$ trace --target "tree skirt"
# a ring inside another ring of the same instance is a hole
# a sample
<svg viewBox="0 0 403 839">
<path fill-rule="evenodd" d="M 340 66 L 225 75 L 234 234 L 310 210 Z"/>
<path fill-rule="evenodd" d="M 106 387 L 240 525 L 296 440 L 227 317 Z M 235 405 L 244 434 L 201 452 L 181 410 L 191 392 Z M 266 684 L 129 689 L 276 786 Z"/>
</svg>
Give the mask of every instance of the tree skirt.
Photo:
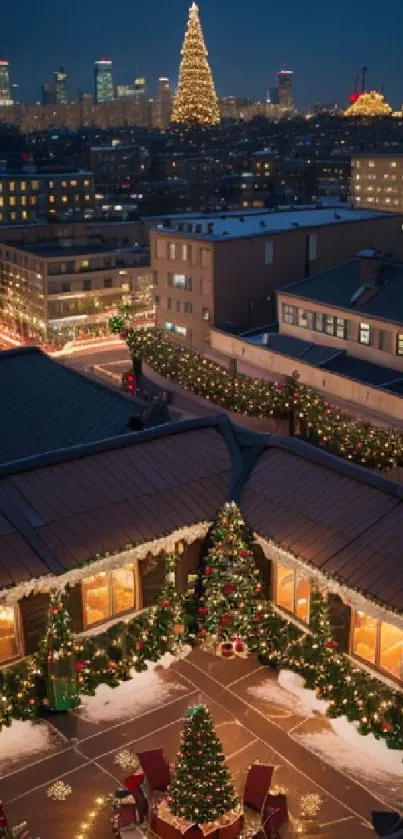
<svg viewBox="0 0 403 839">
<path fill-rule="evenodd" d="M 198 831 L 202 831 L 204 838 L 214 833 L 223 828 L 239 823 L 238 835 L 241 832 L 243 825 L 244 818 L 241 810 L 232 810 L 213 822 L 201 824 L 196 826 L 195 823 L 175 816 L 170 810 L 167 802 L 164 798 L 157 806 L 152 816 L 152 830 L 163 839 L 168 835 L 168 831 L 164 831 L 164 826 L 169 825 L 169 836 L 172 837 L 172 828 L 178 831 L 178 839 L 186 833 L 195 829 L 195 836 Z"/>
</svg>

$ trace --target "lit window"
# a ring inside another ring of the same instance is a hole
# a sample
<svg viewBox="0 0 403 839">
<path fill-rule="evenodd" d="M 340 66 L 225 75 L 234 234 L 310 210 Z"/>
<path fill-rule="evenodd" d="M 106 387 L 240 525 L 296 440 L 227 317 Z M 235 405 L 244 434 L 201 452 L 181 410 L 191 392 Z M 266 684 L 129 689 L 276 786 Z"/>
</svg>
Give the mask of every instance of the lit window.
<svg viewBox="0 0 403 839">
<path fill-rule="evenodd" d="M 368 164 L 369 168 L 375 168 L 375 162 L 373 161 L 368 161 Z"/>
<path fill-rule="evenodd" d="M 390 624 L 381 622 L 380 645 L 380 654 L 379 663 L 381 668 L 400 680 L 403 680 L 403 630 L 396 627 Z"/>
<path fill-rule="evenodd" d="M 61 186 L 64 188 L 67 188 L 68 184 L 66 180 L 64 180 L 61 182 Z"/>
<path fill-rule="evenodd" d="M 49 203 L 53 204 L 54 202 L 55 204 L 55 196 L 53 195 L 49 195 Z"/>
<path fill-rule="evenodd" d="M 190 248 L 188 244 L 183 244 L 182 247 L 182 261 L 187 261 L 189 260 L 190 252 Z"/>
<path fill-rule="evenodd" d="M 166 257 L 166 240 L 162 239 L 157 239 L 156 248 L 156 254 L 157 258 L 161 258 L 165 259 Z"/>
<path fill-rule="evenodd" d="M 359 341 L 361 344 L 368 345 L 370 344 L 370 328 L 369 324 L 361 322 L 359 325 Z"/>
<path fill-rule="evenodd" d="M 71 179 L 70 184 L 72 187 L 76 187 L 78 184 L 77 180 L 72 180 Z"/>
<path fill-rule="evenodd" d="M 192 314 L 192 303 L 189 302 L 185 302 L 184 307 L 184 312 L 187 314 Z"/>
<path fill-rule="evenodd" d="M 296 316 L 297 312 L 296 307 L 287 304 L 283 304 L 282 308 L 283 322 L 287 323 L 292 325 L 296 323 Z"/>
<path fill-rule="evenodd" d="M 109 587 L 109 580 L 107 572 L 103 572 L 83 580 L 82 587 L 85 627 L 106 620 L 111 617 L 111 609 Z"/>
<path fill-rule="evenodd" d="M 2 196 L 0 196 L 0 206 L 3 207 L 4 201 Z"/>
<path fill-rule="evenodd" d="M 13 221 L 15 221 L 17 217 L 17 215 L 15 211 L 12 211 L 10 214 L 10 219 Z"/>
<path fill-rule="evenodd" d="M 61 199 L 64 204 L 68 202 L 68 197 L 66 195 L 62 195 L 62 198 Z"/>
<path fill-rule="evenodd" d="M 88 179 L 85 179 L 84 182 L 84 186 L 88 187 L 90 183 Z"/>
<path fill-rule="evenodd" d="M 26 206 L 27 200 L 26 196 L 25 195 L 20 197 L 20 202 L 22 206 Z"/>
<path fill-rule="evenodd" d="M 203 308 L 202 311 L 202 317 L 204 321 L 209 321 L 210 319 L 210 310 L 207 308 Z"/>
<path fill-rule="evenodd" d="M 371 663 L 375 664 L 376 658 L 376 650 L 377 638 L 378 622 L 362 612 L 358 611 L 354 616 L 353 641 L 353 652 L 361 658 Z"/>
<path fill-rule="evenodd" d="M 329 315 L 325 315 L 324 318 L 325 333 L 329 335 L 334 335 L 334 325 L 335 319 L 333 316 Z"/>
<path fill-rule="evenodd" d="M 297 309 L 298 322 L 298 326 L 303 328 L 314 329 L 314 313 L 303 309 Z"/>
<path fill-rule="evenodd" d="M 398 333 L 397 336 L 396 351 L 397 355 L 403 355 L 403 333 Z"/>
<path fill-rule="evenodd" d="M 90 196 L 91 195 L 87 194 L 85 196 L 85 201 L 90 201 Z"/>
<path fill-rule="evenodd" d="M 287 611 L 294 614 L 299 618 L 305 622 L 309 623 L 310 605 L 310 585 L 308 581 L 299 577 L 295 570 L 281 565 L 277 565 L 276 574 L 276 604 Z"/>
<path fill-rule="evenodd" d="M 336 323 L 336 334 L 338 338 L 346 339 L 347 337 L 347 320 L 346 320 L 342 318 L 337 318 Z"/>
<path fill-rule="evenodd" d="M 16 204 L 16 200 L 15 196 L 10 196 L 9 199 L 9 205 L 11 206 L 15 206 Z"/>
<path fill-rule="evenodd" d="M 28 214 L 26 210 L 23 210 L 21 214 L 23 220 L 26 220 L 28 218 Z"/>
<path fill-rule="evenodd" d="M 397 162 L 395 161 L 391 161 L 390 165 L 391 165 L 392 168 L 396 168 L 397 166 Z"/>
<path fill-rule="evenodd" d="M 9 191 L 11 192 L 15 191 L 15 182 L 11 181 L 9 183 Z"/>
<path fill-rule="evenodd" d="M 85 269 L 89 268 L 89 260 L 87 259 L 85 259 L 81 261 L 81 268 L 83 269 Z"/>
<path fill-rule="evenodd" d="M 133 565 L 128 565 L 121 568 L 116 569 L 111 573 L 113 589 L 113 612 L 116 614 L 134 609 L 135 607 L 135 591 L 134 570 Z"/>
<path fill-rule="evenodd" d="M 176 247 L 175 243 L 169 243 L 169 259 L 174 260 L 176 259 Z"/>
<path fill-rule="evenodd" d="M 18 656 L 19 651 L 18 646 L 18 638 L 16 624 L 16 617 L 14 607 L 4 605 L 0 605 L 0 662 L 7 661 Z"/>
</svg>

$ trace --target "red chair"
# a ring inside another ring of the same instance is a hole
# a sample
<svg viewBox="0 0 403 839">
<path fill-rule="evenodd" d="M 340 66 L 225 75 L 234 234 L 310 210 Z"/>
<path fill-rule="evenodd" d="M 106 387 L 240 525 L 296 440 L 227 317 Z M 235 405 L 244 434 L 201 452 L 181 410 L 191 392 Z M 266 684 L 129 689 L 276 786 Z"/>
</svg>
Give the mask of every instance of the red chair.
<svg viewBox="0 0 403 839">
<path fill-rule="evenodd" d="M 272 794 L 268 792 L 265 799 L 262 811 L 262 824 L 269 817 L 274 810 L 279 810 L 282 815 L 282 821 L 280 826 L 288 820 L 288 808 L 286 795 L 281 793 L 277 794 Z"/>
<path fill-rule="evenodd" d="M 263 825 L 263 828 L 265 839 L 280 839 L 280 835 L 279 830 L 284 822 L 282 812 L 278 809 L 273 809 L 266 819 Z"/>
<path fill-rule="evenodd" d="M 242 813 L 234 822 L 219 829 L 218 839 L 236 839 L 242 831 L 244 824 L 244 817 Z"/>
<path fill-rule="evenodd" d="M 137 754 L 140 764 L 148 784 L 150 798 L 155 791 L 165 792 L 169 785 L 170 779 L 170 774 L 169 765 L 164 756 L 162 748 L 143 752 Z"/>
<path fill-rule="evenodd" d="M 274 767 L 270 765 L 255 763 L 249 768 L 246 780 L 243 799 L 243 805 L 260 813 L 263 813 L 263 806 L 270 787 L 271 780 L 274 772 Z"/>
</svg>

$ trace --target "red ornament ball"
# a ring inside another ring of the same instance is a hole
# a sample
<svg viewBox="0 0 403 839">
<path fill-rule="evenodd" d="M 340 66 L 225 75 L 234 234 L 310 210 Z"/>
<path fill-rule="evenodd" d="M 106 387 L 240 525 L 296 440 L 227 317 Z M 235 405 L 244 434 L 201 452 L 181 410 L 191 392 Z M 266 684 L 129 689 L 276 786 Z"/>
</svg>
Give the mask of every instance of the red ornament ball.
<svg viewBox="0 0 403 839">
<path fill-rule="evenodd" d="M 206 566 L 205 571 L 204 570 L 205 575 L 210 576 L 213 572 L 213 571 L 212 567 L 208 566 Z"/>
<path fill-rule="evenodd" d="M 239 551 L 239 556 L 243 557 L 247 557 L 252 555 L 252 551 L 246 550 L 243 550 Z"/>
<path fill-rule="evenodd" d="M 221 618 L 221 623 L 223 624 L 227 624 L 231 622 L 232 618 L 230 614 L 224 614 Z"/>
<path fill-rule="evenodd" d="M 79 661 L 77 661 L 76 664 L 76 670 L 78 671 L 82 671 L 84 669 L 85 665 L 83 662 Z"/>
<path fill-rule="evenodd" d="M 324 643 L 324 647 L 330 649 L 334 649 L 338 647 L 338 642 L 333 640 L 330 640 Z"/>
<path fill-rule="evenodd" d="M 135 647 L 137 651 L 141 650 L 144 646 L 144 642 L 141 640 L 137 640 L 135 646 Z"/>
<path fill-rule="evenodd" d="M 260 593 L 262 589 L 262 585 L 260 582 L 256 584 L 256 592 Z"/>
<path fill-rule="evenodd" d="M 226 595 L 232 594 L 234 591 L 234 585 L 230 584 L 225 584 L 223 588 L 223 593 Z"/>
<path fill-rule="evenodd" d="M 167 608 L 171 607 L 171 601 L 167 600 L 163 600 L 161 605 L 165 608 Z"/>
<path fill-rule="evenodd" d="M 240 639 L 236 639 L 234 642 L 234 649 L 236 653 L 244 652 L 245 648 L 245 642 Z"/>
<path fill-rule="evenodd" d="M 383 726 L 382 727 L 382 731 L 385 733 L 392 731 L 392 724 L 389 722 L 384 722 Z"/>
<path fill-rule="evenodd" d="M 202 607 L 199 608 L 199 614 L 201 617 L 205 617 L 207 615 L 208 611 L 208 609 L 207 608 L 202 606 Z"/>
</svg>

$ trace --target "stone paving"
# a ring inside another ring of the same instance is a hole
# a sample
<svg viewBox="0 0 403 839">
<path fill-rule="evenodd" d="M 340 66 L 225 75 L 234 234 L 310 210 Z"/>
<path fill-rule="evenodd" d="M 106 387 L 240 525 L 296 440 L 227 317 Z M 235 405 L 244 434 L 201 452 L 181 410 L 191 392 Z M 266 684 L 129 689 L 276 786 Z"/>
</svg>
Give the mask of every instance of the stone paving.
<svg viewBox="0 0 403 839">
<path fill-rule="evenodd" d="M 225 661 L 195 648 L 189 657 L 175 662 L 169 670 L 161 672 L 161 678 L 172 687 L 172 699 L 162 703 L 158 697 L 141 713 L 123 721 L 96 723 L 85 720 L 79 712 L 52 717 L 47 723 L 53 733 L 51 750 L 31 761 L 26 758 L 2 767 L 3 774 L 0 783 L 0 798 L 4 802 L 11 825 L 27 818 L 32 834 L 43 839 L 84 839 L 81 827 L 94 806 L 97 812 L 90 830 L 85 829 L 85 839 L 105 839 L 112 836 L 107 807 L 97 807 L 96 799 L 105 797 L 119 786 L 129 772 L 114 763 L 117 752 L 126 747 L 132 752 L 162 746 L 169 760 L 174 759 L 178 745 L 183 716 L 189 706 L 204 701 L 210 708 L 238 790 L 242 791 L 248 766 L 256 760 L 276 765 L 273 783 L 286 786 L 292 821 L 280 834 L 287 839 L 297 834 L 292 820 L 297 817 L 299 796 L 309 792 L 319 792 L 324 799 L 319 828 L 311 835 L 319 839 L 362 839 L 374 835 L 370 823 L 371 809 L 383 809 L 379 797 L 311 753 L 293 738 L 294 727 L 319 727 L 329 725 L 321 718 L 306 720 L 265 700 L 257 699 L 248 689 L 271 677 L 268 670 L 260 667 L 255 659 Z M 49 785 L 60 778 L 72 787 L 72 795 L 65 802 L 55 802 L 46 795 Z"/>
</svg>

